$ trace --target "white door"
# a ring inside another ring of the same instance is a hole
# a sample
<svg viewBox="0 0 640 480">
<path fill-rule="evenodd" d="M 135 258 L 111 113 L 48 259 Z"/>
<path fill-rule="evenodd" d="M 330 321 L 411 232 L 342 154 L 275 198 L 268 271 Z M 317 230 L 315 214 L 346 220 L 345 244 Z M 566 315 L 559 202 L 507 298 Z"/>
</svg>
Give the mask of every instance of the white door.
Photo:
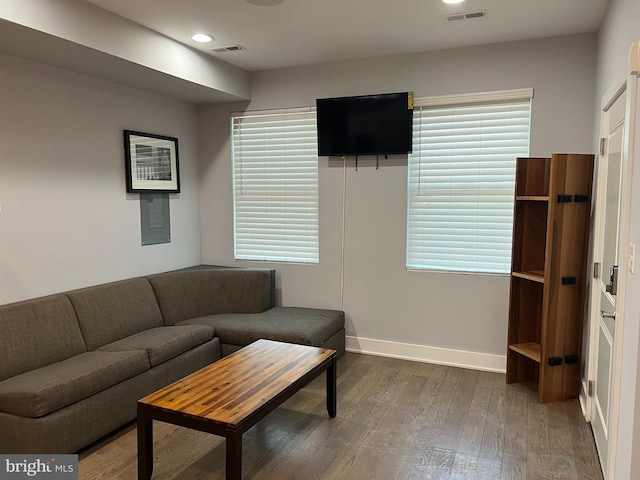
<svg viewBox="0 0 640 480">
<path fill-rule="evenodd" d="M 592 296 L 593 302 L 591 327 L 593 331 L 591 344 L 596 353 L 594 357 L 594 373 L 591 377 L 595 384 L 591 418 L 595 440 L 605 478 L 608 470 L 608 462 L 611 392 L 614 341 L 616 333 L 616 302 L 618 282 L 618 265 L 626 266 L 620 260 L 620 252 L 618 251 L 620 212 L 622 157 L 625 123 L 625 92 L 623 92 L 603 114 L 602 119 L 605 137 L 604 154 L 599 157 L 597 197 L 597 216 L 594 260 L 600 264 L 600 275 L 593 280 Z"/>
</svg>

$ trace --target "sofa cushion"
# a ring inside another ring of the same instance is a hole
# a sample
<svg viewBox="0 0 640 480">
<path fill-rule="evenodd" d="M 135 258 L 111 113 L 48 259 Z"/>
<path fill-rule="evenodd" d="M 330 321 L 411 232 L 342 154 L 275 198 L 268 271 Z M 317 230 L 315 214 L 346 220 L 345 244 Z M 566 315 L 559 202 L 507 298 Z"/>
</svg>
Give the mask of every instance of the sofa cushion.
<svg viewBox="0 0 640 480">
<path fill-rule="evenodd" d="M 115 352 L 119 351 L 140 350 L 147 352 L 150 366 L 156 366 L 189 350 L 209 341 L 214 337 L 215 329 L 206 325 L 185 325 L 183 326 L 176 326 L 158 327 L 143 331 L 118 341 L 102 346 L 97 350 Z"/>
<path fill-rule="evenodd" d="M 273 271 L 265 269 L 230 269 L 212 268 L 208 269 L 164 273 L 147 277 L 155 292 L 166 325 L 172 325 L 191 318 L 224 313 L 259 313 L 274 306 L 273 289 Z"/>
<path fill-rule="evenodd" d="M 65 360 L 19 375 L 0 382 L 0 411 L 27 417 L 40 417 L 93 395 L 149 369 L 149 363 L 145 351 L 132 351 L 128 352 L 86 352 Z"/>
<path fill-rule="evenodd" d="M 274 307 L 264 312 L 253 314 L 221 314 L 195 318 L 180 323 L 180 325 L 207 324 L 215 327 L 216 333 L 222 343 L 245 346 L 261 338 L 266 339 L 315 346 L 319 346 L 326 340 L 344 327 L 344 313 L 340 311 L 297 307 Z"/>
<path fill-rule="evenodd" d="M 0 381 L 71 357 L 87 351 L 80 331 L 72 304 L 65 295 L 61 294 L 0 306 Z"/>
<path fill-rule="evenodd" d="M 87 346 L 87 350 L 92 350 L 150 328 L 163 326 L 162 317 L 153 290 L 147 280 L 143 278 L 132 279 L 76 290 L 67 293 L 75 309 L 79 324 Z"/>
</svg>

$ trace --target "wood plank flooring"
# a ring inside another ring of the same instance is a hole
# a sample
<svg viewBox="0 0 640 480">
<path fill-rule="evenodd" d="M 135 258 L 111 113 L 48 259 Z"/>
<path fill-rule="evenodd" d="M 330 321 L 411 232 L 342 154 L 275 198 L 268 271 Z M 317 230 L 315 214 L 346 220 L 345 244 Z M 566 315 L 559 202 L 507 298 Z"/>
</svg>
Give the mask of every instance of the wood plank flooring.
<svg viewBox="0 0 640 480">
<path fill-rule="evenodd" d="M 394 359 L 348 353 L 338 362 L 338 416 L 331 420 L 326 413 L 324 374 L 244 434 L 243 479 L 263 480 L 305 479 L 392 480 L 446 480 L 513 480 L 517 479 L 602 480 L 590 427 L 584 420 L 577 400 L 539 405 L 533 385 L 506 385 L 504 375 Z M 155 455 L 153 479 L 225 479 L 225 444 L 223 438 L 166 424 L 154 422 Z M 80 453 L 79 478 L 88 480 L 111 479 L 131 480 L 137 478 L 136 425 L 132 424 Z"/>
</svg>

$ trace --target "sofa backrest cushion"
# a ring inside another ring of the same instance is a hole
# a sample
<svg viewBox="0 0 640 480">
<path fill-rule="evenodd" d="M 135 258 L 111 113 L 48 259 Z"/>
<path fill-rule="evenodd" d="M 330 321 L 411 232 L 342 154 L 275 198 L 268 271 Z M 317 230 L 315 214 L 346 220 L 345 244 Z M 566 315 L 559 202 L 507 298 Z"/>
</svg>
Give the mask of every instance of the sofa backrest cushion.
<svg viewBox="0 0 640 480">
<path fill-rule="evenodd" d="M 72 291 L 67 293 L 75 309 L 79 324 L 88 350 L 92 351 L 106 344 L 122 339 L 138 332 L 163 325 L 161 313 L 152 288 L 148 281 L 144 278 L 134 278 L 125 280 Z"/>
<path fill-rule="evenodd" d="M 0 306 L 0 381 L 86 352 L 86 348 L 72 304 L 64 293 Z"/>
<path fill-rule="evenodd" d="M 173 325 L 182 321 L 197 317 L 225 313 L 260 313 L 274 306 L 274 271 L 269 269 L 233 269 L 214 268 L 186 271 L 170 272 L 147 277 L 154 289 L 166 325 Z"/>
</svg>

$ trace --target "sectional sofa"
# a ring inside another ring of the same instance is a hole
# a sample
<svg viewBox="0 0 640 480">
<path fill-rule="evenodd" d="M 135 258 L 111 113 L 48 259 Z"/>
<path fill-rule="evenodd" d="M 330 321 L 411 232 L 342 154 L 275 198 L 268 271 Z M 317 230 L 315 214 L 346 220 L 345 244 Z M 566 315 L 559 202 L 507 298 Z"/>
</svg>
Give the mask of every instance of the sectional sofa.
<svg viewBox="0 0 640 480">
<path fill-rule="evenodd" d="M 135 418 L 138 399 L 260 338 L 332 348 L 343 354 L 345 344 L 344 313 L 336 310 L 275 306 L 275 271 L 267 269 L 233 269 L 202 267 L 139 277 L 0 306 L 0 453 L 74 453 Z"/>
</svg>

